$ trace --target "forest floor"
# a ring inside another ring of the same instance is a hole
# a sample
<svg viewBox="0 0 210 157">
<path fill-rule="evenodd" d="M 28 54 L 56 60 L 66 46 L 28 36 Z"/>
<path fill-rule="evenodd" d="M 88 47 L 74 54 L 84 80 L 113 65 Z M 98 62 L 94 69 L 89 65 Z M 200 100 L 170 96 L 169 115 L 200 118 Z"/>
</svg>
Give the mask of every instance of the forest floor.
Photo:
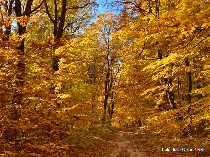
<svg viewBox="0 0 210 157">
<path fill-rule="evenodd" d="M 193 152 L 187 151 L 181 151 L 181 146 L 186 149 L 186 150 L 191 148 L 195 149 L 195 142 L 194 140 L 191 144 L 189 141 L 181 142 L 174 142 L 170 140 L 164 140 L 164 142 L 162 138 L 157 138 L 153 136 L 147 134 L 143 132 L 139 129 L 129 129 L 125 130 L 119 130 L 115 132 L 113 132 L 109 134 L 103 138 L 101 138 L 85 147 L 78 149 L 76 149 L 71 152 L 71 156 L 78 157 L 177 157 L 195 157 L 210 156 L 210 151 L 206 149 L 206 146 L 204 152 L 194 151 Z M 173 147 L 175 148 L 179 148 L 180 150 L 179 152 L 172 151 L 168 152 L 166 151 L 162 151 L 162 147 L 167 148 L 173 149 Z M 201 146 L 198 142 L 197 145 Z"/>
</svg>

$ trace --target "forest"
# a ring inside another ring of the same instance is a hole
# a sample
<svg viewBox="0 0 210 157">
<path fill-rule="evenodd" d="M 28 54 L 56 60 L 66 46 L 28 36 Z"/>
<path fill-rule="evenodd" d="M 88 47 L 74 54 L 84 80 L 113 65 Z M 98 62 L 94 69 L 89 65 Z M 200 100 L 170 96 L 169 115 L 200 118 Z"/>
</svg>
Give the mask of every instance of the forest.
<svg viewBox="0 0 210 157">
<path fill-rule="evenodd" d="M 90 156 L 95 157 L 116 156 L 113 151 L 110 140 L 117 138 L 116 141 L 130 138 L 145 148 L 142 155 L 147 156 L 178 156 L 175 152 L 165 152 L 166 148 L 186 148 L 186 150 L 193 148 L 202 148 L 207 155 L 210 150 L 210 0 L 105 0 L 100 2 L 95 0 L 0 0 L 0 135 L 0 156 L 23 157 L 57 157 Z M 118 155 L 118 157 L 128 157 L 134 155 L 131 149 Z M 103 1 L 103 8 L 108 7 L 109 11 L 102 13 L 96 11 Z M 188 155 L 200 156 L 197 150 Z M 111 150 L 112 155 L 102 153 Z M 130 136 L 128 132 L 134 132 Z M 105 143 L 106 139 L 110 144 Z M 122 147 L 118 144 L 118 149 Z"/>
</svg>

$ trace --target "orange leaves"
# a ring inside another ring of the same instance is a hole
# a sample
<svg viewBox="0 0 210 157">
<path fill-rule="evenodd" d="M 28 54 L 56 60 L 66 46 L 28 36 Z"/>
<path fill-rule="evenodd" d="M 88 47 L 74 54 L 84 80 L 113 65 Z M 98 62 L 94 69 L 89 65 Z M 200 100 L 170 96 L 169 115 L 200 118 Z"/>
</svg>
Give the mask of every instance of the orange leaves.
<svg viewBox="0 0 210 157">
<path fill-rule="evenodd" d="M 17 17 L 17 24 L 18 22 L 21 26 L 22 24 L 22 27 L 26 27 L 30 20 L 30 17 L 26 16 L 20 16 L 22 17 Z"/>
<path fill-rule="evenodd" d="M 11 16 L 7 16 L 5 21 L 4 24 L 7 28 L 8 27 L 11 26 L 13 21 L 13 17 Z"/>
</svg>

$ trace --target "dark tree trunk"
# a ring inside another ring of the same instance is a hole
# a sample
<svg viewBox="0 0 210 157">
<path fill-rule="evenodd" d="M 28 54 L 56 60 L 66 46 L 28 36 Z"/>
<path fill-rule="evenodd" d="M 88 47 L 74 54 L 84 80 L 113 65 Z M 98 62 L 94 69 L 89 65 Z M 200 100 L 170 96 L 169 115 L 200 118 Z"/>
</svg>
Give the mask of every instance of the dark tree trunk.
<svg viewBox="0 0 210 157">
<path fill-rule="evenodd" d="M 6 4 L 5 8 L 6 6 L 5 10 L 7 11 L 7 16 L 11 16 L 12 14 L 12 8 L 14 1 L 15 0 L 10 0 L 9 3 L 9 7 L 6 5 L 8 5 L 6 0 L 6 2 L 5 6 Z M 11 25 L 9 26 L 7 26 L 5 32 L 5 34 L 6 38 L 5 36 L 4 41 L 8 41 L 11 34 Z"/>
<path fill-rule="evenodd" d="M 178 99 L 180 99 L 180 94 L 181 82 L 180 77 L 178 77 Z"/>
<path fill-rule="evenodd" d="M 60 42 L 60 38 L 62 37 L 64 29 L 65 20 L 66 16 L 67 4 L 67 0 L 62 0 L 62 6 L 60 19 L 58 16 L 58 5 L 57 0 L 54 0 L 54 19 L 50 12 L 47 3 L 47 1 L 44 1 L 45 6 L 46 10 L 46 12 L 50 20 L 53 24 L 54 26 L 53 30 L 54 40 L 57 46 L 53 47 L 54 51 L 56 49 Z M 57 71 L 59 70 L 59 64 L 60 56 L 53 55 L 52 58 L 52 64 L 53 74 Z M 55 92 L 56 84 L 52 85 L 51 84 L 50 93 L 54 94 L 58 94 Z M 55 102 L 58 107 L 60 107 L 60 104 L 57 102 Z"/>
<path fill-rule="evenodd" d="M 111 97 L 111 106 L 110 117 L 110 121 L 111 121 L 113 116 L 115 103 L 114 100 L 114 92 L 112 92 Z"/>
<path fill-rule="evenodd" d="M 54 39 L 55 38 L 57 34 L 57 30 L 58 28 L 57 29 L 58 19 L 58 13 L 57 4 L 57 0 L 54 0 L 55 10 L 54 9 L 55 19 L 53 25 L 54 23 L 54 33 L 53 31 L 54 35 Z"/>
<path fill-rule="evenodd" d="M 65 21 L 66 14 L 67 0 L 62 0 L 62 7 L 61 16 L 58 28 L 57 26 L 58 24 L 57 20 L 58 22 L 58 17 L 57 4 L 56 0 L 54 0 L 55 6 L 55 13 L 54 28 L 54 36 L 55 42 L 59 42 L 59 41 L 63 34 Z M 54 72 L 59 70 L 59 63 L 60 57 L 58 56 L 53 56 L 53 60 L 52 64 Z"/>
<path fill-rule="evenodd" d="M 159 10 L 160 0 L 155 0 L 156 8 L 156 15 L 159 15 Z"/>
<path fill-rule="evenodd" d="M 58 18 L 58 13 L 57 0 L 54 0 L 55 9 L 54 12 L 55 16 L 54 14 L 54 20 L 53 17 L 50 12 L 46 1 L 44 2 L 46 10 L 46 12 L 51 22 L 52 22 L 54 26 L 53 35 L 54 33 L 54 38 L 55 42 L 58 42 L 59 44 L 59 41 L 63 34 L 65 21 L 66 16 L 67 4 L 67 0 L 62 0 L 62 5 L 61 16 L 62 17 Z M 60 57 L 58 56 L 53 56 L 52 61 L 52 67 L 54 72 L 59 70 L 59 66 L 58 65 Z M 56 47 L 55 48 L 56 50 Z"/>
<path fill-rule="evenodd" d="M 105 86 L 104 91 L 105 91 L 104 104 L 104 111 L 102 120 L 102 124 L 105 124 L 106 118 L 106 113 L 108 101 L 109 94 L 108 91 L 109 82 L 110 70 L 108 66 L 108 70 L 106 76 Z"/>
<path fill-rule="evenodd" d="M 20 44 L 17 48 L 19 57 L 18 58 L 18 62 L 16 71 L 16 75 L 17 81 L 15 82 L 16 86 L 16 88 L 15 92 L 13 96 L 13 104 L 16 105 L 22 105 L 24 91 L 23 89 L 24 85 L 25 71 L 25 67 L 24 52 L 25 40 L 23 39 Z M 14 9 L 17 17 L 25 16 L 29 17 L 31 12 L 31 8 L 33 1 L 34 0 L 29 0 L 27 1 L 25 10 L 23 14 L 22 13 L 22 8 L 20 0 L 15 0 L 15 5 Z M 19 22 L 18 25 L 18 35 L 22 35 L 25 34 L 26 30 L 26 27 L 22 26 Z"/>
<path fill-rule="evenodd" d="M 175 99 L 174 96 L 174 92 L 170 90 L 172 87 L 172 79 L 170 78 L 163 78 L 164 80 L 165 85 L 169 86 L 168 87 L 168 90 L 167 88 L 166 93 L 168 101 L 170 104 L 172 108 L 172 109 L 176 109 L 177 108 L 175 103 L 174 100 Z M 163 54 L 161 50 L 159 50 L 157 51 L 158 59 L 162 59 L 163 58 Z M 171 65 L 171 70 L 173 67 L 173 65 Z"/>
<path fill-rule="evenodd" d="M 186 72 L 188 79 L 188 87 L 187 100 L 189 104 L 191 103 L 191 99 L 193 98 L 191 98 L 192 84 L 192 77 L 191 72 L 190 68 L 189 70 L 190 66 L 189 58 L 185 58 L 185 64 L 187 68 L 188 68 Z"/>
<path fill-rule="evenodd" d="M 13 106 L 10 113 L 11 113 L 10 117 L 13 121 L 14 120 L 18 121 L 21 116 L 20 108 L 18 107 L 23 106 L 24 87 L 25 71 L 25 65 L 24 54 L 25 56 L 24 49 L 24 45 L 25 43 L 24 38 L 20 43 L 20 45 L 16 48 L 18 53 L 18 57 L 16 70 L 15 77 L 16 78 L 15 83 L 15 90 L 13 94 L 13 98 L 12 103 Z M 15 5 L 14 10 L 17 18 L 18 17 L 25 16 L 29 17 L 31 13 L 31 8 L 33 1 L 34 0 L 28 0 L 26 3 L 25 11 L 22 13 L 22 5 L 20 0 L 15 0 Z M 7 130 L 4 131 L 4 136 L 7 140 L 16 142 L 15 143 L 15 145 L 18 145 L 18 139 L 17 141 L 18 132 L 17 128 L 14 127 L 13 129 Z M 26 30 L 26 25 L 25 27 L 23 26 L 19 23 L 17 23 L 18 28 L 17 32 L 19 36 L 25 34 Z M 11 30 L 8 29 L 8 33 L 10 33 Z M 10 1 L 11 3 L 13 2 L 11 1 Z"/>
<path fill-rule="evenodd" d="M 151 0 L 149 0 L 148 6 L 149 10 L 149 13 L 152 13 Z"/>
<path fill-rule="evenodd" d="M 192 134 L 192 116 L 190 112 L 191 110 L 191 103 L 192 99 L 191 101 L 192 97 L 191 99 L 192 84 L 192 77 L 191 73 L 190 66 L 189 58 L 187 58 L 189 57 L 185 58 L 185 64 L 187 68 L 186 75 L 187 73 L 188 83 L 188 87 L 187 100 L 189 105 L 188 108 L 188 112 L 190 120 L 190 124 L 188 125 L 189 131 L 186 132 L 187 137 L 188 136 Z"/>
<path fill-rule="evenodd" d="M 66 14 L 67 0 L 62 0 L 62 9 L 60 21 L 56 36 L 55 35 L 55 40 L 58 40 L 62 37 L 64 29 L 65 20 Z"/>
<path fill-rule="evenodd" d="M 175 99 L 174 96 L 174 92 L 170 90 L 172 87 L 172 79 L 170 78 L 165 78 L 164 81 L 165 79 L 165 83 L 168 87 L 167 91 L 166 89 L 166 94 L 169 102 L 172 108 L 172 109 L 176 109 L 177 108 L 175 103 L 174 100 Z"/>
</svg>

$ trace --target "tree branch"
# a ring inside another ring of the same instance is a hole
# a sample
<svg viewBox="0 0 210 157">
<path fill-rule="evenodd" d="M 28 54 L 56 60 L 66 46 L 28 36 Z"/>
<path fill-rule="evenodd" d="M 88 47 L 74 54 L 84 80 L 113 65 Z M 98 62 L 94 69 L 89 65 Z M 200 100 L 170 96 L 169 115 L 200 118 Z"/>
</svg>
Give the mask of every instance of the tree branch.
<svg viewBox="0 0 210 157">
<path fill-rule="evenodd" d="M 199 44 L 209 37 L 210 37 L 210 34 L 208 34 L 208 35 L 197 43 L 193 48 L 194 48 Z"/>
<path fill-rule="evenodd" d="M 33 0 L 28 0 L 26 6 L 24 13 L 24 15 L 29 16 L 30 16 L 32 3 L 33 3 Z"/>
<path fill-rule="evenodd" d="M 138 55 L 137 57 L 139 57 L 143 52 L 145 48 L 146 43 L 144 43 L 142 50 Z"/>
<path fill-rule="evenodd" d="M 56 40 L 60 39 L 62 37 L 64 25 L 65 21 L 66 13 L 67 0 L 62 0 L 62 8 L 60 21 L 57 33 L 55 39 Z"/>
<path fill-rule="evenodd" d="M 44 2 L 45 1 L 47 0 L 43 0 L 38 6 L 31 11 L 31 14 L 36 11 L 41 7 Z"/>
<path fill-rule="evenodd" d="M 45 8 L 46 8 L 46 12 L 48 16 L 53 23 L 55 23 L 55 21 L 52 17 L 49 11 L 47 4 L 48 3 L 44 0 Z"/>
<path fill-rule="evenodd" d="M 71 22 L 70 23 L 66 22 L 68 24 L 64 27 L 64 31 L 73 24 L 80 21 L 85 19 L 84 16 L 88 13 L 84 13 L 84 15 L 82 15 L 82 17 L 75 21 Z"/>
<path fill-rule="evenodd" d="M 182 49 L 186 48 L 194 39 L 194 38 L 200 34 L 202 30 L 203 29 L 200 29 L 197 34 L 195 34 L 189 42 L 184 46 L 183 47 Z"/>
<path fill-rule="evenodd" d="M 95 5 L 95 3 L 93 2 L 89 3 L 84 4 L 86 5 L 80 6 L 75 6 L 67 8 L 67 10 L 72 9 L 80 9 L 84 8 L 89 5 Z"/>
<path fill-rule="evenodd" d="M 147 12 L 145 10 L 140 7 L 137 3 L 137 2 L 134 1 L 133 3 L 135 7 L 139 10 L 142 15 L 145 16 L 145 13 L 143 12 Z"/>
</svg>

